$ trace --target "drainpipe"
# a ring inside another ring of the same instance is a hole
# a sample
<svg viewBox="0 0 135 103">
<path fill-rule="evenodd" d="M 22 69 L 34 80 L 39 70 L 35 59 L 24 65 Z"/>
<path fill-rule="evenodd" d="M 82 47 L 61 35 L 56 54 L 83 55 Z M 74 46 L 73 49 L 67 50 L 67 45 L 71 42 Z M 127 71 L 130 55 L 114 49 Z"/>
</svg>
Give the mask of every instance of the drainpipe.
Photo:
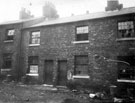
<svg viewBox="0 0 135 103">
<path fill-rule="evenodd" d="M 22 51 L 22 33 L 23 25 L 23 21 L 21 26 L 20 33 L 20 37 L 19 44 L 18 49 L 19 47 L 18 56 L 18 64 L 17 68 L 18 66 L 17 71 L 17 81 L 21 80 L 20 79 L 20 77 L 21 67 L 20 69 L 21 65 L 20 67 L 21 62 L 21 58 L 22 54 L 21 56 L 22 52 L 21 49 Z"/>
</svg>

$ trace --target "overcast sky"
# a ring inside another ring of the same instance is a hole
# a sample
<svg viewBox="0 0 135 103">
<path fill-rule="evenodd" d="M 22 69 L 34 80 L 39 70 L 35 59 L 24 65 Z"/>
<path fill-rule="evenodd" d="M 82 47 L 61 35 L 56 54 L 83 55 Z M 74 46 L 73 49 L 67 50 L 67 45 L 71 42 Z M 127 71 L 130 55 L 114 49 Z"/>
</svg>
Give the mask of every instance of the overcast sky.
<svg viewBox="0 0 135 103">
<path fill-rule="evenodd" d="M 45 1 L 50 1 L 55 5 L 59 15 L 61 16 L 59 17 L 64 17 L 71 16 L 71 14 L 77 15 L 84 14 L 87 12 L 85 11 L 93 12 L 97 12 L 104 11 L 107 4 L 107 0 L 0 0 L 0 22 L 14 20 L 18 20 L 19 18 L 19 12 L 21 8 L 21 7 L 25 7 L 30 10 L 31 10 L 32 14 L 36 16 L 34 17 L 38 17 L 42 16 L 42 7 Z M 119 0 L 119 3 L 121 3 L 125 6 L 123 7 L 131 7 L 135 6 L 135 0 Z M 29 5 L 30 3 L 32 4 L 31 6 Z"/>
</svg>

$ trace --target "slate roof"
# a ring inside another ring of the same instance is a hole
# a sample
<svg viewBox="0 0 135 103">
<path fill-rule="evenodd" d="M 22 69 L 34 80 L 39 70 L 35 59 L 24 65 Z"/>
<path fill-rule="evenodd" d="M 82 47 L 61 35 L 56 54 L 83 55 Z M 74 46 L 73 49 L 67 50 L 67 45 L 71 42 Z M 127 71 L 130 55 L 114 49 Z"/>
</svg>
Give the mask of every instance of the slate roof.
<svg viewBox="0 0 135 103">
<path fill-rule="evenodd" d="M 42 18 L 45 18 L 43 17 L 39 17 L 35 18 L 27 19 L 20 20 L 16 20 L 10 21 L 0 22 L 0 25 L 4 25 L 13 24 L 22 23 L 34 20 Z"/>
<path fill-rule="evenodd" d="M 24 28 L 36 27 L 43 26 L 52 25 L 66 23 L 81 21 L 88 20 L 97 19 L 101 18 L 110 17 L 122 15 L 128 14 L 135 13 L 135 7 L 131 7 L 127 8 L 124 8 L 120 10 L 111 11 L 103 12 L 92 13 L 81 15 L 68 17 L 55 19 L 53 20 L 46 20 L 40 23 L 27 27 Z M 38 17 L 40 18 L 35 18 L 23 20 L 9 21 L 1 23 L 0 24 L 1 25 L 5 25 L 12 24 L 21 23 L 33 20 L 36 19 L 34 20 L 39 19 L 44 17 Z"/>
<path fill-rule="evenodd" d="M 112 11 L 103 12 L 91 13 L 83 15 L 74 16 L 62 18 L 60 18 L 52 20 L 45 20 L 44 22 L 31 26 L 32 27 L 37 27 L 41 26 L 52 25 L 66 23 L 74 22 L 88 20 L 97 19 L 101 18 L 110 17 L 122 15 L 127 14 L 135 13 L 135 7 L 131 7 L 127 8 L 124 8 L 120 10 Z"/>
</svg>

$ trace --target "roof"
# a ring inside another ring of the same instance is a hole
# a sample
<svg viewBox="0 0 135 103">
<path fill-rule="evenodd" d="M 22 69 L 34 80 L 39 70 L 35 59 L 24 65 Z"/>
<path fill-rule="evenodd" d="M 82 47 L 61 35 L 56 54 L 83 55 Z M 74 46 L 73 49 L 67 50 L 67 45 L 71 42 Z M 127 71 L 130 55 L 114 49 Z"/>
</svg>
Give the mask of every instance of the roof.
<svg viewBox="0 0 135 103">
<path fill-rule="evenodd" d="M 4 25 L 13 24 L 21 23 L 29 21 L 38 19 L 43 18 L 45 17 L 38 17 L 36 18 L 27 19 L 17 20 L 11 21 L 1 22 L 0 25 Z"/>
<path fill-rule="evenodd" d="M 117 16 L 122 15 L 128 14 L 135 13 L 135 7 L 131 7 L 127 8 L 124 8 L 120 10 L 110 11 L 103 12 L 91 13 L 83 15 L 74 16 L 62 18 L 60 18 L 52 20 L 45 20 L 44 22 L 31 26 L 32 27 L 44 26 L 48 25 L 52 25 L 66 23 L 74 22 L 88 20 L 97 19 L 107 17 Z"/>
<path fill-rule="evenodd" d="M 50 20 L 46 20 L 40 23 L 30 26 L 25 27 L 25 28 L 36 27 L 43 26 L 52 25 L 66 23 L 81 21 L 87 20 L 98 19 L 107 17 L 111 17 L 116 16 L 128 14 L 135 13 L 135 7 L 130 7 L 128 8 L 124 8 L 120 10 L 110 11 L 103 12 L 91 13 L 83 15 L 73 16 L 69 17 L 61 18 Z M 39 19 L 41 18 L 45 18 L 43 17 L 37 17 L 39 18 L 34 18 L 22 20 L 10 21 L 5 22 L 1 23 L 0 24 L 1 25 L 15 24 L 20 23 L 27 22 L 33 20 Z"/>
</svg>

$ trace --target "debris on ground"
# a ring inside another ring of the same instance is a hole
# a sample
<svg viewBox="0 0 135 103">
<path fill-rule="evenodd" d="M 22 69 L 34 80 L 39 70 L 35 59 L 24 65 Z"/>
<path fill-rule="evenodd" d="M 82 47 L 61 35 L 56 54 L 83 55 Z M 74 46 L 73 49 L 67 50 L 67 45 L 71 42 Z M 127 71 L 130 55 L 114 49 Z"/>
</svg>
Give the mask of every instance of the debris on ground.
<svg viewBox="0 0 135 103">
<path fill-rule="evenodd" d="M 59 86 L 58 88 L 56 87 L 49 87 L 42 85 L 27 85 L 22 83 L 12 82 L 0 82 L 0 103 L 62 103 L 62 102 L 66 103 L 68 102 L 66 101 L 71 101 L 67 103 L 91 103 L 89 101 L 84 94 L 77 94 L 71 91 L 70 92 L 67 88 L 63 88 L 61 90 Z"/>
<path fill-rule="evenodd" d="M 61 103 L 80 103 L 78 100 L 72 99 L 66 99 Z"/>
</svg>

